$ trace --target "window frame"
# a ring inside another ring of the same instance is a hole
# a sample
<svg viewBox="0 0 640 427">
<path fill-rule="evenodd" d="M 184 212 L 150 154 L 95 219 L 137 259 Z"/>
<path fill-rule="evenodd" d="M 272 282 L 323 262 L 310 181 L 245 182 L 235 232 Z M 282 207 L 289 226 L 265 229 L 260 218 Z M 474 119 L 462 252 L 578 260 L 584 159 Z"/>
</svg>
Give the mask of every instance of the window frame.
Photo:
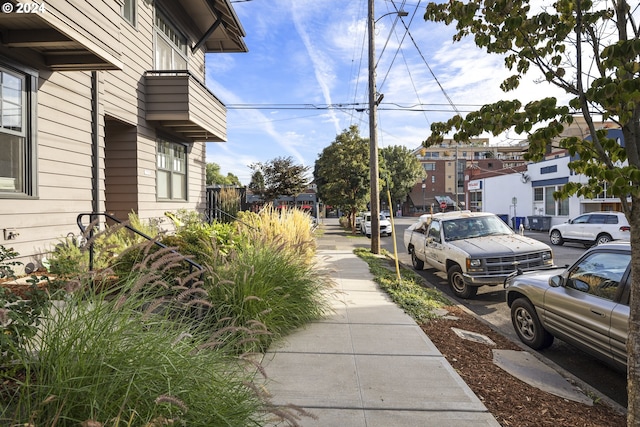
<svg viewBox="0 0 640 427">
<path fill-rule="evenodd" d="M 0 62 L 0 71 L 5 72 L 21 79 L 24 84 L 22 91 L 21 98 L 23 105 L 22 113 L 23 129 L 20 133 L 24 139 L 23 148 L 20 161 L 23 162 L 19 172 L 22 180 L 22 188 L 18 191 L 4 191 L 0 190 L 0 199 L 16 199 L 37 198 L 38 194 L 37 169 L 37 100 L 38 74 L 37 70 L 32 69 L 7 59 L 3 58 Z M 18 136 L 18 133 L 10 131 L 6 134 Z"/>
<path fill-rule="evenodd" d="M 189 179 L 188 174 L 188 148 L 187 144 L 170 140 L 165 138 L 157 138 L 156 143 L 156 197 L 157 201 L 176 202 L 188 202 Z M 163 169 L 160 165 L 161 145 L 167 145 L 171 151 L 171 156 L 168 156 L 167 163 L 171 165 L 175 165 L 175 160 L 179 159 L 173 154 L 178 147 L 185 157 L 183 162 L 184 172 L 177 171 L 172 167 Z M 184 184 L 182 189 L 185 197 L 181 198 L 174 196 L 175 193 L 173 184 L 175 175 L 183 176 Z M 168 197 L 160 196 L 160 179 L 165 173 L 168 174 L 168 182 L 167 189 Z"/>
<path fill-rule="evenodd" d="M 189 61 L 188 52 L 188 37 L 174 25 L 172 24 L 167 15 L 160 10 L 156 9 L 153 24 L 153 58 L 155 70 L 187 70 Z M 160 41 L 168 45 L 171 50 L 172 54 L 169 68 L 165 68 L 160 65 L 159 55 Z M 158 26 L 159 21 L 171 32 L 176 39 L 180 39 L 181 46 L 175 43 L 171 35 L 167 34 L 163 29 Z M 176 55 L 180 56 L 182 68 L 177 67 Z"/>
<path fill-rule="evenodd" d="M 123 0 L 123 4 L 121 10 L 121 15 L 125 21 L 127 21 L 132 27 L 137 28 L 137 19 L 138 15 L 137 12 L 138 8 L 137 4 L 137 0 Z M 131 16 L 127 17 L 127 11 L 128 11 Z"/>
</svg>

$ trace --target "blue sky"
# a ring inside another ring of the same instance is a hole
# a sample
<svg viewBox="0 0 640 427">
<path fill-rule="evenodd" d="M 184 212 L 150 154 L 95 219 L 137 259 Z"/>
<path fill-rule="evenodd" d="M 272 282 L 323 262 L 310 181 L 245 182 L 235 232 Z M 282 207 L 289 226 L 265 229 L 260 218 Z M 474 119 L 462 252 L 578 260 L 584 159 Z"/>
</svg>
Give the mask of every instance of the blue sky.
<svg viewBox="0 0 640 427">
<path fill-rule="evenodd" d="M 362 136 L 369 137 L 368 111 L 367 0 L 231 0 L 246 34 L 245 41 L 250 52 L 239 54 L 208 54 L 206 60 L 206 85 L 228 106 L 227 123 L 227 143 L 207 143 L 207 162 L 219 163 L 223 174 L 234 173 L 245 186 L 250 182 L 251 170 L 248 165 L 255 162 L 265 162 L 278 157 L 292 157 L 295 163 L 309 166 L 311 171 L 318 156 L 343 130 L 354 124 L 358 125 Z M 376 28 L 377 92 L 385 94 L 378 112 L 378 146 L 402 145 L 414 149 L 427 138 L 431 122 L 446 120 L 454 114 L 449 98 L 460 112 L 479 108 L 482 104 L 515 97 L 525 102 L 554 92 L 548 84 L 525 81 L 516 94 L 504 94 L 498 88 L 500 81 L 508 75 L 501 57 L 488 55 L 476 48 L 471 41 L 452 43 L 453 28 L 423 21 L 426 1 L 377 0 L 375 6 Z M 402 19 L 410 31 L 392 15 L 382 16 L 395 10 L 394 5 L 410 14 Z M 318 109 L 310 107 L 342 104 L 344 108 Z M 512 142 L 508 135 L 494 139 L 494 143 Z M 409 111 L 412 107 L 429 111 Z"/>
</svg>

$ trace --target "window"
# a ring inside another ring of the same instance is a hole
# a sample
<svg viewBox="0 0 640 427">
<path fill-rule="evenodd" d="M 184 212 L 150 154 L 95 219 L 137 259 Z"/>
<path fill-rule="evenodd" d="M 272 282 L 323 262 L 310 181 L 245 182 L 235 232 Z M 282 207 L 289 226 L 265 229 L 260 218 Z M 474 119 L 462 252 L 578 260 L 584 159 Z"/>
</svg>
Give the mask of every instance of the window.
<svg viewBox="0 0 640 427">
<path fill-rule="evenodd" d="M 35 148 L 35 131 L 33 127 L 35 111 L 31 111 L 30 105 L 35 103 L 35 89 L 38 83 L 35 76 L 17 72 L 0 66 L 0 196 L 35 195 L 35 162 L 34 158 Z"/>
<path fill-rule="evenodd" d="M 133 26 L 135 27 L 137 23 L 137 7 L 136 0 L 124 0 L 122 10 L 122 14 L 123 18 L 127 21 Z"/>
<path fill-rule="evenodd" d="M 617 289 L 631 259 L 630 254 L 603 252 L 598 253 L 594 252 L 581 261 L 570 273 L 568 279 L 568 286 L 578 290 L 584 292 L 609 300 L 615 300 Z"/>
<path fill-rule="evenodd" d="M 428 171 L 432 171 L 436 169 L 436 164 L 434 163 L 423 163 L 423 166 L 424 170 Z"/>
<path fill-rule="evenodd" d="M 544 200 L 544 196 L 543 189 L 542 187 L 538 187 L 534 188 L 534 201 L 540 202 Z"/>
<path fill-rule="evenodd" d="M 155 19 L 155 68 L 158 70 L 185 70 L 187 67 L 187 49 L 186 38 L 177 31 L 160 12 L 157 12 Z"/>
<path fill-rule="evenodd" d="M 157 195 L 158 199 L 171 200 L 186 200 L 187 181 L 186 170 L 186 148 L 184 145 L 161 140 L 158 142 L 157 161 Z"/>
<path fill-rule="evenodd" d="M 553 216 L 565 216 L 569 215 L 569 200 L 565 198 L 565 199 L 558 200 L 556 201 L 553 195 L 555 191 L 560 191 L 563 186 L 550 186 L 548 187 L 539 187 L 534 190 L 534 200 L 538 201 L 537 197 L 539 197 L 538 188 L 541 188 L 544 193 L 545 214 Z"/>
<path fill-rule="evenodd" d="M 432 222 L 428 231 L 428 237 L 430 237 L 436 242 L 441 242 L 440 231 L 441 227 L 440 226 L 440 222 L 436 221 L 432 221 Z"/>
</svg>

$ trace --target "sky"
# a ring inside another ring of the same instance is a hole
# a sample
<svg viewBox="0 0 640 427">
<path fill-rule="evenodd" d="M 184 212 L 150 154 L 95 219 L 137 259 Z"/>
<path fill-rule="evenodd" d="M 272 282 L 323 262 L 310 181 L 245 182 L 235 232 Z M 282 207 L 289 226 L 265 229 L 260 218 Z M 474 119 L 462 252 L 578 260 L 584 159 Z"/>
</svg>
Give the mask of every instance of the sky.
<svg viewBox="0 0 640 427">
<path fill-rule="evenodd" d="M 340 133 L 352 125 L 357 125 L 363 138 L 369 138 L 368 80 L 367 0 L 231 0 L 244 31 L 248 53 L 224 53 L 206 54 L 206 85 L 227 107 L 227 143 L 207 143 L 207 161 L 220 164 L 222 174 L 234 173 L 244 186 L 249 184 L 252 171 L 248 165 L 290 156 L 296 164 L 308 166 L 311 174 L 315 162 L 323 149 L 331 144 Z M 476 47 L 471 39 L 455 43 L 451 40 L 456 28 L 424 21 L 426 1 L 375 0 L 376 91 L 385 95 L 378 108 L 378 144 L 380 148 L 398 144 L 414 150 L 429 136 L 431 123 L 449 119 L 458 111 L 462 113 L 478 109 L 482 105 L 502 99 L 519 99 L 524 102 L 550 95 L 561 96 L 553 87 L 532 77 L 524 81 L 516 92 L 503 93 L 499 88 L 500 82 L 509 75 L 502 57 L 487 54 Z M 518 135 L 503 135 L 491 139 L 492 144 L 519 143 Z M 405 10 L 409 15 L 398 20 L 395 10 Z"/>
</svg>

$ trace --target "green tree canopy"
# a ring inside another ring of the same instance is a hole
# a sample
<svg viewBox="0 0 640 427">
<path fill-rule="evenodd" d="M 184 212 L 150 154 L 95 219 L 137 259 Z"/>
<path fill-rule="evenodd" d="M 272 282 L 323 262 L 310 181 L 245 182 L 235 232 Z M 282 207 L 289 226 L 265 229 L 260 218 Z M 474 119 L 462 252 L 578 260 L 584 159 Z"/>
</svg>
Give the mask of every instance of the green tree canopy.
<svg viewBox="0 0 640 427">
<path fill-rule="evenodd" d="M 426 146 L 441 141 L 445 133 L 452 132 L 455 140 L 461 142 L 486 131 L 497 135 L 510 129 L 530 140 L 528 159 L 536 161 L 543 158 L 547 146 L 553 143 L 568 150 L 577 159 L 568 164 L 572 170 L 589 178 L 585 183 L 568 182 L 556 196 L 564 198 L 574 194 L 589 197 L 601 193 L 605 181 L 609 191 L 620 198 L 622 207 L 631 224 L 632 270 L 633 284 L 631 292 L 628 343 L 628 426 L 640 426 L 640 141 L 640 31 L 638 25 L 640 10 L 637 3 L 620 0 L 594 2 L 590 0 L 558 0 L 543 7 L 531 5 L 528 0 L 453 0 L 440 4 L 428 3 L 425 20 L 456 25 L 455 42 L 472 35 L 476 45 L 491 53 L 504 55 L 506 68 L 513 73 L 500 86 L 505 93 L 516 88 L 530 69 L 538 69 L 549 83 L 565 91 L 571 99 L 566 105 L 560 105 L 555 98 L 547 97 L 523 105 L 519 100 L 498 101 L 463 117 L 458 115 L 443 123 L 434 123 Z M 583 117 L 589 129 L 588 137 L 563 137 L 562 132 L 573 120 L 574 113 Z M 608 137 L 607 131 L 596 126 L 600 119 L 612 121 L 618 125 L 624 137 L 624 145 Z"/>
<path fill-rule="evenodd" d="M 260 162 L 254 163 L 249 166 L 254 172 L 252 176 L 252 183 L 249 188 L 255 193 L 260 195 L 266 203 L 272 202 L 281 196 L 295 196 L 303 192 L 309 184 L 309 179 L 307 175 L 310 167 L 295 164 L 291 157 L 279 157 L 267 162 Z"/>
<path fill-rule="evenodd" d="M 314 172 L 314 177 L 318 190 L 318 195 L 325 204 L 335 206 L 350 213 L 351 229 L 355 229 L 354 220 L 356 211 L 365 207 L 369 196 L 370 175 L 369 170 L 369 154 L 368 139 L 361 138 L 357 125 L 352 125 L 337 136 L 333 142 L 322 151 L 315 163 Z"/>
<path fill-rule="evenodd" d="M 239 178 L 235 175 L 231 173 L 228 173 L 227 176 L 222 175 L 220 165 L 213 163 L 206 163 L 206 185 L 216 185 L 241 186 Z"/>
<path fill-rule="evenodd" d="M 393 202 L 403 202 L 423 172 L 420 162 L 412 151 L 403 146 L 389 146 L 381 149 L 382 168 L 383 184 L 389 191 Z"/>
</svg>

